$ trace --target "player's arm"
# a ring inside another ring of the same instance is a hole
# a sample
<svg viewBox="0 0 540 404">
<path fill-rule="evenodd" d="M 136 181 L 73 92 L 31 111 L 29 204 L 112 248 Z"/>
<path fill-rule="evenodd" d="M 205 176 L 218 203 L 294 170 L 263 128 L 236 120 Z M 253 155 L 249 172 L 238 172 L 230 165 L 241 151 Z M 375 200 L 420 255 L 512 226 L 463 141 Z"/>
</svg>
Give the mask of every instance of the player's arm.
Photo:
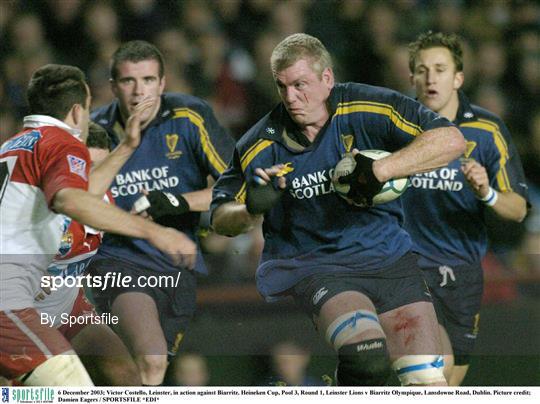
<svg viewBox="0 0 540 404">
<path fill-rule="evenodd" d="M 450 126 L 446 126 L 427 130 L 419 135 L 408 145 L 385 158 L 373 162 L 373 173 L 378 180 L 383 183 L 393 178 L 403 177 L 422 172 L 427 172 L 446 165 L 461 155 L 465 150 L 466 143 L 462 134 L 456 127 Z"/>
<path fill-rule="evenodd" d="M 490 186 L 489 176 L 485 167 L 475 161 L 469 161 L 462 166 L 462 170 L 468 183 L 477 197 L 481 200 L 488 206 L 493 209 L 496 214 L 503 219 L 521 222 L 525 218 L 527 211 L 527 203 L 524 197 L 513 191 L 507 190 L 504 192 L 500 192 Z"/>
<path fill-rule="evenodd" d="M 232 201 L 221 204 L 213 210 L 212 219 L 212 227 L 217 234 L 233 237 L 252 230 L 259 219 L 259 216 L 250 214 L 247 210 L 246 205 L 243 203 Z"/>
<path fill-rule="evenodd" d="M 132 114 L 128 119 L 126 125 L 126 138 L 98 165 L 93 167 L 90 172 L 88 190 L 91 194 L 102 197 L 111 185 L 116 175 L 121 168 L 127 161 L 139 145 L 141 135 L 140 118 L 144 112 L 154 107 L 154 99 L 152 98 L 143 101 L 136 106 Z"/>
<path fill-rule="evenodd" d="M 196 254 L 196 246 L 186 235 L 171 228 L 166 228 L 137 216 L 128 213 L 112 205 L 106 203 L 98 197 L 90 194 L 81 189 L 75 188 L 63 188 L 53 195 L 52 206 L 55 211 L 66 215 L 81 223 L 103 231 L 146 240 L 172 258 L 175 263 L 186 265 L 189 269 L 193 267 Z"/>
</svg>

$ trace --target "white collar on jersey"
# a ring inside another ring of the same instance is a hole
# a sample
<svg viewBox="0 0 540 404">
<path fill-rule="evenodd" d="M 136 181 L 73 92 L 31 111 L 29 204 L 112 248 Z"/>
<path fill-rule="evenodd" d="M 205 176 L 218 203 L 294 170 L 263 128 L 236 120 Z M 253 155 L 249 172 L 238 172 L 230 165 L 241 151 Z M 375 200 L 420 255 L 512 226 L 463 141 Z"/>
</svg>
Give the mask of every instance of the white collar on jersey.
<svg viewBox="0 0 540 404">
<path fill-rule="evenodd" d="M 81 130 L 71 127 L 62 121 L 50 116 L 44 115 L 29 115 L 23 118 L 23 124 L 25 128 L 35 128 L 43 126 L 55 126 L 63 129 L 67 131 L 79 140 L 81 141 Z"/>
</svg>

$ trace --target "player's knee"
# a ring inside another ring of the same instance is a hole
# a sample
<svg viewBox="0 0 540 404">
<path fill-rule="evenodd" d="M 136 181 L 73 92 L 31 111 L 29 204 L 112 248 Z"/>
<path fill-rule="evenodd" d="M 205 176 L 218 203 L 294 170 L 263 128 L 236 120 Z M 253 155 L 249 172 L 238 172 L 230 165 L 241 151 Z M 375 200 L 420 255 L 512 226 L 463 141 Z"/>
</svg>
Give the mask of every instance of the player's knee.
<svg viewBox="0 0 540 404">
<path fill-rule="evenodd" d="M 444 363 L 443 357 L 440 355 L 406 355 L 396 360 L 392 365 L 402 385 L 406 386 L 411 385 L 422 385 L 445 384 L 446 380 L 443 373 Z"/>
<path fill-rule="evenodd" d="M 372 339 L 358 343 L 345 345 L 338 350 L 339 357 L 336 375 L 338 385 L 343 386 L 381 386 L 385 384 L 390 374 L 391 370 L 385 339 L 379 338 L 377 339 Z"/>
<path fill-rule="evenodd" d="M 326 339 L 334 348 L 337 352 L 342 346 L 355 340 L 355 338 L 360 339 L 360 335 L 368 331 L 384 336 L 384 333 L 380 324 L 377 316 L 375 313 L 368 310 L 356 310 L 342 315 L 335 319 L 328 327 L 326 331 Z"/>
<path fill-rule="evenodd" d="M 168 363 L 167 362 L 167 355 L 141 355 L 136 358 L 136 362 L 140 372 L 143 384 L 150 385 L 157 385 L 162 383 L 164 378 Z"/>
<path fill-rule="evenodd" d="M 103 364 L 104 371 L 109 384 L 117 386 L 139 386 L 143 383 L 138 368 L 131 358 L 119 357 L 115 356 L 110 358 L 110 360 L 106 360 Z"/>
</svg>

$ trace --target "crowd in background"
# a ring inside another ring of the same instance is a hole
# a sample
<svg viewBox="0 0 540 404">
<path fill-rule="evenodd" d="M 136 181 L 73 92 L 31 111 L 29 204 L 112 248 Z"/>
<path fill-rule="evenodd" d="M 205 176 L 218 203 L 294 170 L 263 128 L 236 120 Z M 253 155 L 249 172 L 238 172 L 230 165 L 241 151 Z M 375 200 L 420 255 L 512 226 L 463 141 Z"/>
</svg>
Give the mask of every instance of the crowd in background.
<svg viewBox="0 0 540 404">
<path fill-rule="evenodd" d="M 0 134 L 2 142 L 17 131 L 26 112 L 25 90 L 30 76 L 37 67 L 47 63 L 73 64 L 86 71 L 93 97 L 92 107 L 96 108 L 111 101 L 108 64 L 111 55 L 121 42 L 134 39 L 144 39 L 156 44 L 166 58 L 166 91 L 189 93 L 207 100 L 213 107 L 219 120 L 236 140 L 279 100 L 269 67 L 269 57 L 274 46 L 287 35 L 296 32 L 305 32 L 319 37 L 334 55 L 335 71 L 338 81 L 353 81 L 389 87 L 414 97 L 409 80 L 407 44 L 420 33 L 429 29 L 460 34 L 464 40 L 465 90 L 473 102 L 498 114 L 508 126 L 518 147 L 529 183 L 533 205 L 540 202 L 540 4 L 533 0 L 379 0 L 79 0 L 1 0 L 0 5 Z M 216 280 L 252 280 L 262 242 L 260 234 L 256 232 L 232 240 L 210 235 L 205 245 Z M 503 246 L 522 251 L 520 267 L 539 272 L 540 216 L 533 211 L 525 225 L 515 230 L 516 237 L 508 237 L 510 231 L 506 224 L 494 228 L 494 238 Z"/>
</svg>

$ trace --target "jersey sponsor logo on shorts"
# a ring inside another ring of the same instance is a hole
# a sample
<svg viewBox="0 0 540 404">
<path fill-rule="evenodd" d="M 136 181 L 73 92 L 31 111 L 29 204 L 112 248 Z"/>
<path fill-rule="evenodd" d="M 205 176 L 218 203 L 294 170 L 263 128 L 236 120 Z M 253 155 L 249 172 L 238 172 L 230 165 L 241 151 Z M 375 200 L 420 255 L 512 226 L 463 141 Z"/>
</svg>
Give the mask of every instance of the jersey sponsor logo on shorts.
<svg viewBox="0 0 540 404">
<path fill-rule="evenodd" d="M 446 167 L 441 169 L 435 170 L 425 173 L 417 174 L 410 177 L 410 187 L 435 190 L 457 192 L 463 190 L 463 182 L 456 179 L 460 170 L 452 168 Z"/>
<path fill-rule="evenodd" d="M 67 156 L 70 172 L 79 176 L 85 180 L 87 180 L 86 169 L 86 162 L 85 160 L 75 156 L 71 155 L 68 154 Z"/>
<path fill-rule="evenodd" d="M 450 267 L 444 265 L 439 267 L 439 273 L 440 273 L 442 277 L 442 281 L 439 285 L 442 287 L 446 286 L 448 283 L 448 279 L 449 277 L 452 282 L 456 282 L 456 278 L 453 271 Z"/>
<path fill-rule="evenodd" d="M 12 361 L 25 360 L 30 362 L 32 361 L 32 357 L 27 354 L 26 351 L 26 347 L 22 347 L 21 349 L 21 353 L 19 354 L 11 354 L 10 356 L 10 360 Z"/>
<path fill-rule="evenodd" d="M 328 293 L 328 289 L 325 287 L 321 287 L 313 296 L 312 301 L 313 305 L 317 305 L 322 298 L 323 297 Z"/>
<path fill-rule="evenodd" d="M 180 157 L 183 153 L 182 151 L 176 149 L 178 142 L 179 136 L 176 134 L 166 134 L 165 136 L 167 148 L 169 149 L 169 151 L 166 155 L 167 158 L 172 159 L 176 159 Z"/>
<path fill-rule="evenodd" d="M 276 130 L 275 129 L 271 127 L 268 127 L 265 129 L 266 133 L 267 133 L 271 135 L 275 134 Z"/>
<path fill-rule="evenodd" d="M 0 153 L 18 150 L 28 151 L 33 152 L 35 145 L 41 137 L 41 132 L 37 130 L 33 130 L 29 132 L 15 138 L 4 143 L 1 148 Z"/>
<path fill-rule="evenodd" d="M 358 344 L 356 348 L 357 352 L 367 351 L 375 349 L 379 349 L 383 348 L 383 345 L 381 341 L 374 341 L 370 343 L 364 343 Z"/>
</svg>

